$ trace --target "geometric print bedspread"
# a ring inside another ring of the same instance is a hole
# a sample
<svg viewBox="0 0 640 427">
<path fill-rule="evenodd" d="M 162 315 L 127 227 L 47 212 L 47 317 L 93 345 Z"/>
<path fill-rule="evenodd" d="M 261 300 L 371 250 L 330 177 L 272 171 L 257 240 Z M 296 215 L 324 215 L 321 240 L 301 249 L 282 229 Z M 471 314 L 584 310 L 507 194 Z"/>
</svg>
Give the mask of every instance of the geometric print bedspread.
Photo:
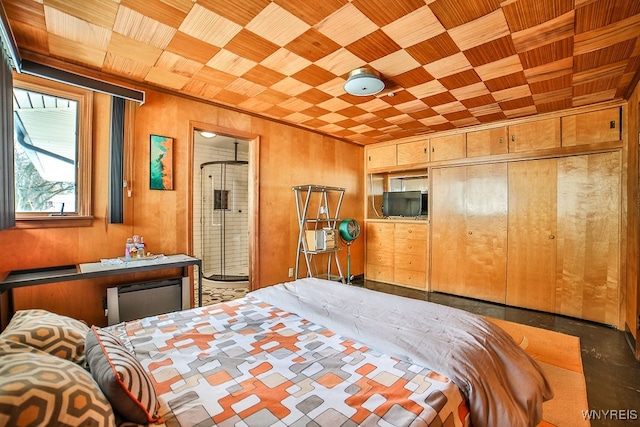
<svg viewBox="0 0 640 427">
<path fill-rule="evenodd" d="M 250 295 L 234 301 L 145 318 L 106 328 L 119 335 L 150 375 L 159 398 L 161 421 L 153 426 L 179 427 L 238 426 L 465 426 L 469 424 L 468 410 L 458 388 L 448 379 L 428 369 L 380 353 L 361 344 L 339 336 L 321 326 L 267 304 Z"/>
</svg>

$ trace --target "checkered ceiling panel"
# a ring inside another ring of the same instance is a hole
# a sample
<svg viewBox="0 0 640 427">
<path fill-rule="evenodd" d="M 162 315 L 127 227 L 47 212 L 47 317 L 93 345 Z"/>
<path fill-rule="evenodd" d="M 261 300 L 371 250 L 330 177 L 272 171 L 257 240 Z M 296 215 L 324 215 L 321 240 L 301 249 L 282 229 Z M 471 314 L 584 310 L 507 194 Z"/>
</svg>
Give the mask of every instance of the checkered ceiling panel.
<svg viewBox="0 0 640 427">
<path fill-rule="evenodd" d="M 635 83 L 640 63 L 640 0 L 620 0 L 204 0 L 2 0 L 22 55 L 44 63 L 48 57 L 139 82 L 143 82 L 304 127 L 361 144 L 367 144 L 624 98 Z M 367 65 L 381 73 L 387 89 L 375 96 L 356 97 L 345 93 L 343 86 L 351 70 Z"/>
</svg>

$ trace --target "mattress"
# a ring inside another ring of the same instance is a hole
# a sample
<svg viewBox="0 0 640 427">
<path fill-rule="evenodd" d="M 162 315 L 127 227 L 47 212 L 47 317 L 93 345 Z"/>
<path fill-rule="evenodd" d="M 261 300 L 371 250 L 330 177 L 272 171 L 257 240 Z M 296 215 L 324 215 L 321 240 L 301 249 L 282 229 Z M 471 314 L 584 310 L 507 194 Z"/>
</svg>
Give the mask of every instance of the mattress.
<svg viewBox="0 0 640 427">
<path fill-rule="evenodd" d="M 159 426 L 173 427 L 244 426 L 464 426 L 485 427 L 502 425 L 532 427 L 542 421 L 542 403 L 554 395 L 541 368 L 501 329 L 482 317 L 454 308 L 314 278 L 305 278 L 256 290 L 239 300 L 130 321 L 105 328 L 119 337 L 149 375 L 159 399 Z"/>
<path fill-rule="evenodd" d="M 118 336 L 141 363 L 152 379 L 160 404 L 158 414 L 161 420 L 153 426 L 304 426 L 308 425 L 331 426 L 465 426 L 469 424 L 469 412 L 459 388 L 448 378 L 428 368 L 387 355 L 362 343 L 335 333 L 323 326 L 269 304 L 250 294 L 245 298 L 225 303 L 145 318 L 104 328 Z"/>
</svg>

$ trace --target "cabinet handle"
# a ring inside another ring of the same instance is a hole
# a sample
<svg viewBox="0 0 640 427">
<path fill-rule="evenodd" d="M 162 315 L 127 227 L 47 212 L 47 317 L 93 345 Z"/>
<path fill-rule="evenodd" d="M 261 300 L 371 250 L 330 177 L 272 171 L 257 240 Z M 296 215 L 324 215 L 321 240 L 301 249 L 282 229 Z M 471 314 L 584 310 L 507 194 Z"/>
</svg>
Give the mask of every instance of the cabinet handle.
<svg viewBox="0 0 640 427">
<path fill-rule="evenodd" d="M 469 231 L 468 234 L 471 235 L 474 233 L 471 231 Z"/>
<path fill-rule="evenodd" d="M 368 156 L 368 161 L 371 161 L 371 156 Z"/>
<path fill-rule="evenodd" d="M 511 141 L 515 142 L 516 138 L 515 134 L 512 134 L 511 137 Z"/>
<path fill-rule="evenodd" d="M 500 137 L 499 142 L 501 145 L 504 141 L 504 138 L 502 137 Z"/>
<path fill-rule="evenodd" d="M 609 123 L 610 129 L 615 129 L 616 127 L 616 121 L 610 121 L 610 125 Z"/>
<path fill-rule="evenodd" d="M 434 152 L 435 152 L 435 147 L 432 147 L 431 151 Z"/>
<path fill-rule="evenodd" d="M 411 234 L 412 232 L 411 228 L 409 231 L 408 229 L 408 233 Z"/>
<path fill-rule="evenodd" d="M 551 240 L 555 239 L 555 235 L 549 235 L 549 239 L 553 239 Z"/>
</svg>

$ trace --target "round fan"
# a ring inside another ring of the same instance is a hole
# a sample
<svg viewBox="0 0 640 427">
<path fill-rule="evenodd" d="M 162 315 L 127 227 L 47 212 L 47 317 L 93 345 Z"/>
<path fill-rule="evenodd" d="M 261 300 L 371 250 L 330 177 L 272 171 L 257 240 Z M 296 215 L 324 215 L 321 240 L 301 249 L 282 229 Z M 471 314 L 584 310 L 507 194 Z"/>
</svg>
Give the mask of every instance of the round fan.
<svg viewBox="0 0 640 427">
<path fill-rule="evenodd" d="M 348 244 L 353 241 L 359 236 L 360 232 L 360 226 L 358 222 L 354 219 L 348 218 L 349 219 L 342 220 L 339 226 L 339 231 L 342 239 Z"/>
<path fill-rule="evenodd" d="M 360 227 L 359 223 L 355 219 L 348 218 L 341 221 L 339 225 L 339 230 L 340 236 L 343 241 L 347 246 L 347 284 L 351 284 L 352 277 L 350 271 L 350 247 L 352 242 L 356 240 L 360 233 Z"/>
</svg>

